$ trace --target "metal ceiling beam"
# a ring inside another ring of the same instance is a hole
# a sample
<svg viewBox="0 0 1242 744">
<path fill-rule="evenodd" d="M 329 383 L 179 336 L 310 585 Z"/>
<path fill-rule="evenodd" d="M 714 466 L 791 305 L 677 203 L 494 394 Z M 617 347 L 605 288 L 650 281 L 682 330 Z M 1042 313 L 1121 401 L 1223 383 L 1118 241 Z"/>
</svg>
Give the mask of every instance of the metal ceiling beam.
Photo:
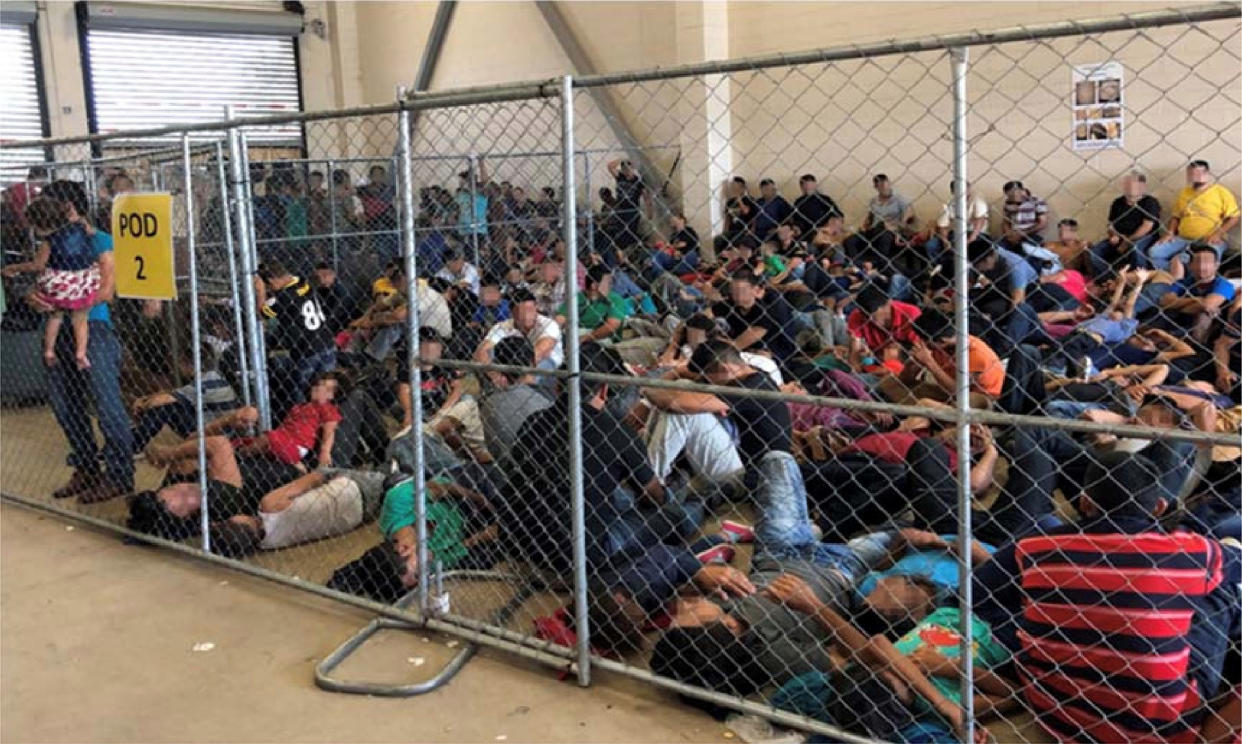
<svg viewBox="0 0 1242 744">
<path fill-rule="evenodd" d="M 422 92 L 428 90 L 441 53 L 451 20 L 457 4 L 456 0 L 442 0 L 437 5 L 435 17 L 422 55 L 413 88 L 414 92 Z"/>
<path fill-rule="evenodd" d="M 437 5 L 435 16 L 421 57 L 412 92 L 417 93 L 428 90 L 441 54 L 450 24 L 457 4 L 457 0 L 441 0 Z M 416 109 L 410 112 L 411 137 L 417 127 L 420 111 Z"/>
<path fill-rule="evenodd" d="M 666 220 L 671 212 L 671 206 L 667 204 L 662 193 L 665 176 L 652 160 L 623 116 L 612 91 L 606 87 L 600 86 L 586 89 L 604 116 L 615 137 L 641 174 L 660 217 Z M 536 5 L 571 63 L 574 75 L 596 75 L 598 71 L 569 25 L 557 2 L 549 0 L 536 0 Z"/>
</svg>

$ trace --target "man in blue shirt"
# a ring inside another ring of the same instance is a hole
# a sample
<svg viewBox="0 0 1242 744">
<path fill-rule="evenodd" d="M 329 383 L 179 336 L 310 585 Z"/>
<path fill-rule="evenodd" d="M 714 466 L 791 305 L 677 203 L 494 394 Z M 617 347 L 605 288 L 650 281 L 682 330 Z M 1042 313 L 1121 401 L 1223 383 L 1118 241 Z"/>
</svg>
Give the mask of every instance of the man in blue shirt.
<svg viewBox="0 0 1242 744">
<path fill-rule="evenodd" d="M 1181 277 L 1159 301 L 1162 313 L 1167 322 L 1181 329 L 1207 330 L 1207 325 L 1220 309 L 1235 298 L 1236 290 L 1232 283 L 1217 274 L 1219 262 L 1214 248 L 1206 243 L 1196 243 L 1190 247 L 1190 277 Z M 1184 270 L 1174 262 L 1172 270 L 1176 279 Z"/>
<path fill-rule="evenodd" d="M 115 292 L 115 266 L 110 235 L 97 229 L 92 239 L 101 277 L 99 301 L 90 311 L 88 317 L 90 331 L 87 354 L 91 366 L 80 370 L 74 360 L 72 333 L 64 326 L 56 344 L 58 363 L 47 367 L 50 400 L 57 422 L 65 434 L 71 450 L 70 462 L 75 467 L 70 481 L 52 494 L 54 498 L 78 497 L 80 503 L 94 503 L 118 497 L 133 491 L 134 473 L 131 422 L 122 399 L 119 381 L 122 350 L 112 325 L 108 304 Z M 82 220 L 89 209 L 86 193 L 81 184 L 64 180 L 51 183 L 43 190 L 43 195 L 63 203 L 70 221 Z M 93 397 L 104 441 L 102 469 L 90 416 L 90 401 Z M 53 308 L 32 299 L 31 303 L 39 312 L 50 312 Z"/>
<path fill-rule="evenodd" d="M 483 191 L 483 186 L 486 182 L 486 171 L 481 157 L 477 180 L 472 184 L 470 170 L 459 172 L 460 185 L 455 196 L 458 212 L 458 231 L 462 238 L 467 240 L 473 236 L 487 237 L 488 231 L 487 219 L 489 207 L 488 198 Z"/>
<path fill-rule="evenodd" d="M 992 327 L 982 336 L 1001 358 L 1008 357 L 1015 346 L 1024 342 L 1041 327 L 1036 310 L 1027 302 L 1027 291 L 1038 282 L 1039 274 L 1026 258 L 986 239 L 978 239 L 967 246 L 968 259 L 977 273 L 980 289 L 972 293 L 972 306 L 982 315 L 991 319 Z"/>
<path fill-rule="evenodd" d="M 761 195 L 758 201 L 758 210 L 754 219 L 753 228 L 755 234 L 761 242 L 770 238 L 778 226 L 782 224 L 791 216 L 793 209 L 787 200 L 778 193 L 775 183 L 772 179 L 763 179 L 760 183 L 760 191 Z"/>
</svg>

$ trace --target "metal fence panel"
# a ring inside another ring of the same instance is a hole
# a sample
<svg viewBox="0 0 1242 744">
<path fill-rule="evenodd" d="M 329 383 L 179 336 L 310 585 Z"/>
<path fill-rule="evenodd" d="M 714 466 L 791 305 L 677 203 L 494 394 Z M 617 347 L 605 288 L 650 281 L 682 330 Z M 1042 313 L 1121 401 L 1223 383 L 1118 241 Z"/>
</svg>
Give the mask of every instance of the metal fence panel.
<svg viewBox="0 0 1242 744">
<path fill-rule="evenodd" d="M 40 143 L 47 168 L 5 194 L 5 266 L 26 260 L 38 245 L 17 207 L 43 189 L 106 231 L 114 195 L 128 190 L 173 192 L 178 301 L 114 300 L 111 327 L 91 323 L 90 370 L 78 370 L 67 331 L 58 364 L 43 368 L 41 319 L 24 300 L 31 276 L 5 277 L 3 494 L 30 503 L 66 505 L 84 517 L 379 611 L 391 624 L 415 623 L 542 660 L 589 682 L 594 669 L 618 672 L 754 718 L 729 721 L 738 733 L 765 735 L 760 719 L 852 740 L 979 740 L 976 724 L 1000 740 L 1116 739 L 1225 717 L 1178 698 L 1185 679 L 1206 699 L 1236 686 L 1238 545 L 1238 511 L 1237 285 L 1236 236 L 1222 191 L 1179 192 L 1187 176 L 1239 192 L 1238 11 L 1231 7 L 938 39 L 410 97 L 398 105 Z M 1145 688 L 1151 657 L 1195 648 L 1160 689 Z M 300 126 L 302 150 L 265 147 L 265 131 Z M 1213 250 L 1144 236 L 1154 226 L 1195 242 L 1230 242 L 1222 260 Z M 1213 538 L 1157 536 L 1156 517 Z M 1144 183 L 1162 209 L 1128 216 Z M 90 489 L 53 499 L 74 470 Z"/>
</svg>

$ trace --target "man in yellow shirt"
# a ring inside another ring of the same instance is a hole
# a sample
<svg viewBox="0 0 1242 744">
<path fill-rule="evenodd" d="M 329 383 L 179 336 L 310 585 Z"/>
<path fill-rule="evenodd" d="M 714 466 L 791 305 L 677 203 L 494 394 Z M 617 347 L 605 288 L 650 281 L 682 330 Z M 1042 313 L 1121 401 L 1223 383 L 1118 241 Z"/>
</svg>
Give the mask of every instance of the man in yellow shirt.
<svg viewBox="0 0 1242 744">
<path fill-rule="evenodd" d="M 1190 244 L 1200 242 L 1209 244 L 1216 250 L 1218 261 L 1225 248 L 1227 233 L 1239 222 L 1239 207 L 1235 196 L 1225 187 L 1215 182 L 1207 160 L 1194 160 L 1187 167 L 1187 186 L 1180 191 L 1169 222 L 1166 235 L 1149 249 L 1150 262 L 1157 269 L 1167 271 L 1174 257 L 1184 262 L 1188 258 L 1186 251 Z"/>
</svg>

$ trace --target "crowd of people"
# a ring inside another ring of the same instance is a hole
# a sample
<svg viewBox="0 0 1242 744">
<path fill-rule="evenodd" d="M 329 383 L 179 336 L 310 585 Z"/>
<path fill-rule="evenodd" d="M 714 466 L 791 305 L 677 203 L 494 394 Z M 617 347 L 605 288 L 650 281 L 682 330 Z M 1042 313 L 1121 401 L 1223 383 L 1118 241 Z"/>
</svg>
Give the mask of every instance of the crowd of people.
<svg viewBox="0 0 1242 744">
<path fill-rule="evenodd" d="M 415 585 L 419 572 L 412 471 L 415 426 L 421 434 L 427 484 L 427 555 L 446 569 L 514 563 L 551 576 L 572 577 L 569 401 L 563 376 L 567 336 L 579 338 L 583 480 L 592 643 L 600 653 L 626 655 L 649 648 L 654 672 L 718 692 L 763 696 L 774 705 L 886 741 L 951 741 L 962 729 L 958 561 L 974 563 L 974 711 L 985 717 L 1024 707 L 1058 740 L 1185 740 L 1238 734 L 1242 564 L 1242 447 L 1206 446 L 1160 436 L 1159 429 L 1240 434 L 1240 281 L 1221 269 L 1239 210 L 1234 195 L 1196 159 L 1172 205 L 1148 195 L 1143 173 L 1128 173 L 1107 215 L 1107 234 L 1083 236 L 1074 218 L 1049 225 L 1048 204 L 1017 180 L 1004 184 L 997 216 L 977 188 L 967 187 L 968 382 L 973 409 L 1149 427 L 1149 436 L 1073 433 L 1055 425 L 971 426 L 971 452 L 957 452 L 956 430 L 934 414 L 955 399 L 959 339 L 952 319 L 956 251 L 952 205 L 927 222 L 888 176 L 877 173 L 866 213 L 848 216 L 808 173 L 791 203 L 765 178 L 756 196 L 742 177 L 727 184 L 723 230 L 704 241 L 680 212 L 661 222 L 656 195 L 629 160 L 614 160 L 598 214 L 578 219 L 579 274 L 567 277 L 562 210 L 551 187 L 530 199 L 521 185 L 489 180 L 485 166 L 461 174 L 459 187 L 418 190 L 416 276 L 406 277 L 390 174 L 377 165 L 358 188 L 348 172 L 253 171 L 259 267 L 253 308 L 265 328 L 272 428 L 263 430 L 258 409 L 239 405 L 241 355 L 224 307 L 205 307 L 202 402 L 211 423 L 196 432 L 194 385 L 135 396 L 121 391 L 126 352 L 108 314 L 115 284 L 107 222 L 92 217 L 82 185 L 61 180 L 4 200 L 50 249 L 85 239 L 98 281 L 83 335 L 65 328 L 50 336 L 46 365 L 52 408 L 70 444 L 73 479 L 51 496 L 93 503 L 126 495 L 131 528 L 175 540 L 198 534 L 200 506 L 208 503 L 213 550 L 236 557 L 371 528 L 377 546 L 336 570 L 330 585 L 392 602 Z M 956 541 L 959 472 L 975 495 L 974 541 Z M 929 415 L 907 416 L 781 394 L 920 406 Z M 168 473 L 160 489 L 132 494 L 135 457 Z M 654 379 L 712 384 L 714 393 L 651 383 Z M 44 314 L 67 308 L 32 294 L 26 305 Z M 101 454 L 90 423 L 89 398 L 105 440 Z M 197 473 L 200 434 L 206 454 L 206 492 Z M 577 294 L 577 328 L 568 326 L 570 292 Z M 167 426 L 181 443 L 152 443 Z M 55 222 L 33 210 L 59 205 Z M 55 237 L 68 224 L 86 237 Z M 416 311 L 418 338 L 406 333 Z"/>
</svg>

